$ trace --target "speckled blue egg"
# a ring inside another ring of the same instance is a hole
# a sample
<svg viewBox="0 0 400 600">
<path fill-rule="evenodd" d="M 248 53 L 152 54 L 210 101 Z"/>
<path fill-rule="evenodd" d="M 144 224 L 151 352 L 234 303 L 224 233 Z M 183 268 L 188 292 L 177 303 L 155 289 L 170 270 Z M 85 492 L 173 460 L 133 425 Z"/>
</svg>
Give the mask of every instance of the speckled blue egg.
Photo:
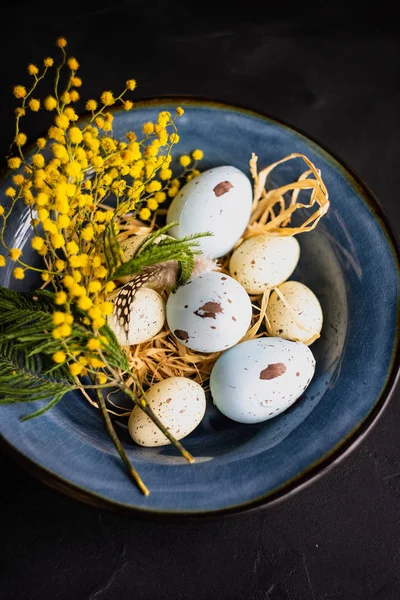
<svg viewBox="0 0 400 600">
<path fill-rule="evenodd" d="M 171 293 L 168 299 L 166 308 L 167 322 L 174 336 L 185 346 L 196 351 L 208 353 L 221 351 L 229 348 L 240 341 L 247 331 L 251 321 L 252 309 L 249 296 L 242 286 L 235 280 L 229 276 L 218 272 L 212 271 L 192 279 L 185 285 L 180 287 L 175 293 Z"/>
<path fill-rule="evenodd" d="M 243 172 L 232 166 L 221 166 L 205 171 L 186 184 L 175 197 L 168 210 L 167 217 L 167 223 L 177 221 L 178 225 L 169 230 L 170 235 L 179 238 L 201 232 L 211 232 L 212 236 L 199 239 L 199 246 L 202 252 L 213 258 L 221 257 L 230 251 L 241 237 L 248 223 L 250 217 L 252 204 L 252 187 L 249 179 Z"/>
<path fill-rule="evenodd" d="M 225 352 L 217 361 L 211 373 L 210 386 L 214 403 L 223 414 L 233 420 L 242 423 L 259 423 L 270 419 L 280 414 L 293 404 L 307 388 L 314 374 L 315 360 L 311 351 L 305 344 L 277 338 L 266 337 L 244 342 Z"/>
</svg>

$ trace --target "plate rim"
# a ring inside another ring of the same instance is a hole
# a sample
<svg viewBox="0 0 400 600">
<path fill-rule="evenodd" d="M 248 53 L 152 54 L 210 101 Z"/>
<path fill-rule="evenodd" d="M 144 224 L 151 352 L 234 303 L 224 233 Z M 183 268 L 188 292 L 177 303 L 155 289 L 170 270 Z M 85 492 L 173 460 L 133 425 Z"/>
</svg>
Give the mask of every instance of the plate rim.
<svg viewBox="0 0 400 600">
<path fill-rule="evenodd" d="M 75 484 L 41 465 L 18 450 L 0 434 L 0 448 L 28 473 L 55 490 L 91 506 L 137 517 L 144 519 L 179 520 L 183 519 L 196 520 L 212 519 L 253 512 L 278 503 L 290 498 L 322 477 L 354 451 L 363 441 L 379 421 L 389 403 L 400 377 L 400 329 L 398 325 L 395 331 L 395 343 L 388 376 L 373 409 L 345 438 L 319 460 L 313 463 L 289 482 L 282 485 L 273 491 L 250 501 L 216 510 L 184 511 L 159 510 L 126 505 L 109 499 L 94 492 Z M 210 97 L 175 94 L 162 96 L 143 98 L 135 102 L 135 108 L 146 108 L 163 104 L 178 103 L 184 106 L 199 106 L 229 110 L 265 120 L 278 125 L 300 135 L 323 151 L 337 163 L 352 180 L 357 187 L 362 200 L 368 205 L 392 249 L 398 274 L 400 280 L 400 244 L 397 236 L 382 205 L 372 190 L 354 170 L 341 158 L 316 139 L 298 127 L 264 112 L 257 111 L 247 107 L 218 100 Z M 86 120 L 90 113 L 81 113 L 79 122 Z M 0 179 L 4 178 L 9 170 L 5 169 L 0 174 Z M 124 111 L 119 107 L 111 111 L 117 113 Z M 400 313 L 399 300 L 397 306 L 397 314 Z"/>
</svg>

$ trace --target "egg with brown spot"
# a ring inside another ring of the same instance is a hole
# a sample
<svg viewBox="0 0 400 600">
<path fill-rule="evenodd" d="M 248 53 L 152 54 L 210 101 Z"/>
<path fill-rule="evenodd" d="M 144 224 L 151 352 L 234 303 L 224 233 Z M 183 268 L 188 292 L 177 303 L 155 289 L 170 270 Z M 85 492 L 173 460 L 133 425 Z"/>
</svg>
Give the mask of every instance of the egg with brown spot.
<svg viewBox="0 0 400 600">
<path fill-rule="evenodd" d="M 191 433 L 200 423 L 205 413 L 206 401 L 204 390 L 200 385 L 190 379 L 183 377 L 170 377 L 152 386 L 146 393 L 146 400 L 156 415 L 167 429 L 179 440 Z M 134 441 L 140 445 L 148 447 L 161 446 L 170 444 L 169 440 L 154 424 L 148 416 L 144 413 L 140 407 L 136 406 L 131 413 L 128 424 L 129 433 Z"/>
<path fill-rule="evenodd" d="M 271 419 L 289 408 L 302 394 L 311 382 L 315 368 L 315 360 L 309 348 L 305 344 L 272 337 L 266 337 L 252 340 L 241 343 L 223 353 L 216 362 L 211 373 L 210 386 L 214 403 L 225 416 L 240 423 L 258 423 Z"/>
<path fill-rule="evenodd" d="M 297 281 L 287 281 L 277 288 L 284 298 L 285 303 L 275 291 L 271 294 L 267 307 L 266 316 L 268 320 L 271 335 L 278 335 L 283 338 L 295 341 L 300 341 L 308 345 L 317 339 L 321 331 L 323 322 L 323 315 L 320 303 L 312 290 L 303 284 Z"/>
<path fill-rule="evenodd" d="M 213 258 L 221 257 L 230 251 L 241 237 L 244 232 L 250 218 L 252 203 L 252 188 L 249 178 L 240 170 L 232 166 L 227 165 L 210 169 L 204 172 L 184 185 L 172 202 L 167 212 L 167 223 L 178 222 L 176 226 L 169 230 L 170 234 L 178 238 L 202 232 L 210 232 L 212 236 L 198 239 L 199 247 L 202 252 Z"/>
<path fill-rule="evenodd" d="M 179 287 L 177 291 L 169 296 L 166 309 L 167 321 L 170 329 L 179 342 L 192 350 L 206 353 L 222 351 L 239 342 L 246 333 L 251 321 L 252 311 L 251 303 L 248 295 L 242 286 L 232 278 L 217 272 L 213 271 L 191 279 L 188 284 Z"/>
<path fill-rule="evenodd" d="M 290 277 L 297 265 L 300 255 L 300 246 L 295 237 L 279 237 L 263 234 L 246 239 L 232 254 L 229 267 L 231 275 L 240 282 L 249 294 L 261 294 L 266 290 L 280 284 Z"/>
</svg>

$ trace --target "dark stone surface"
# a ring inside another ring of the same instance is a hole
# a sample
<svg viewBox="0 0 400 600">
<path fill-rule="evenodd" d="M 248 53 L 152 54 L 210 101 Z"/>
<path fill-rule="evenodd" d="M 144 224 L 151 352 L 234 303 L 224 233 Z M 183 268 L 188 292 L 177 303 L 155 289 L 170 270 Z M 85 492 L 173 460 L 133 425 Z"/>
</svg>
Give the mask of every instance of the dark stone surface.
<svg viewBox="0 0 400 600">
<path fill-rule="evenodd" d="M 1 521 L 0 596 L 6 600 L 104 600 L 146 600 L 214 598 L 240 600 L 399 600 L 400 594 L 400 453 L 399 449 L 400 395 L 397 389 L 387 410 L 363 443 L 319 480 L 289 499 L 259 512 L 217 521 L 164 523 L 146 522 L 91 508 L 49 489 L 21 469 L 6 456 L 1 456 Z M 131 75 L 138 80 L 138 97 L 185 93 L 215 98 L 246 106 L 284 120 L 315 137 L 347 162 L 375 192 L 398 231 L 400 224 L 400 145 L 400 45 L 395 22 L 380 3 L 373 11 L 361 3 L 348 4 L 345 11 L 335 3 L 308 3 L 291 10 L 288 4 L 264 3 L 263 13 L 249 3 L 221 7 L 218 3 L 184 4 L 163 2 L 33 3 L 17 1 L 2 10 L 0 43 L 2 94 L 0 106 L 0 156 L 5 156 L 13 133 L 11 86 L 25 81 L 25 65 L 53 52 L 53 40 L 62 33 L 80 62 L 87 95 L 98 95 L 104 88 L 115 89 Z M 30 131 L 41 134 L 41 119 Z"/>
</svg>

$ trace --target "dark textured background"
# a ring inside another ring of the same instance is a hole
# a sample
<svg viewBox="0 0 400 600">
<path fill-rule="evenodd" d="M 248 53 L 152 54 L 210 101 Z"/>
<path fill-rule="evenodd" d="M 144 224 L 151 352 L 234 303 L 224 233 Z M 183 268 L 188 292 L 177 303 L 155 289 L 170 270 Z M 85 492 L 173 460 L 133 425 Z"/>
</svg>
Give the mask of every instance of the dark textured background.
<svg viewBox="0 0 400 600">
<path fill-rule="evenodd" d="M 144 522 L 88 507 L 51 490 L 20 469 L 7 456 L 1 456 L 1 522 L 0 597 L 6 600 L 124 600 L 130 597 L 139 600 L 193 600 L 207 598 L 242 600 L 400 600 L 400 452 L 399 448 L 400 394 L 398 390 L 376 427 L 354 452 L 311 486 L 279 504 L 259 512 L 217 521 L 164 523 Z M 52 53 L 55 37 L 65 35 L 81 64 L 85 96 L 98 95 L 104 88 L 117 90 L 130 75 L 138 79 L 138 98 L 179 93 L 213 97 L 271 114 L 317 138 L 356 170 L 378 196 L 395 228 L 400 229 L 400 154 L 399 150 L 400 114 L 400 44 L 395 19 L 380 2 L 373 11 L 363 3 L 347 3 L 344 10 L 336 3 L 277 4 L 240 2 L 236 8 L 229 3 L 207 2 L 195 4 L 178 2 L 50 3 L 15 1 L 1 13 L 0 58 L 1 87 L 0 120 L 0 156 L 5 156 L 13 134 L 12 85 L 24 82 L 26 65 Z M 43 126 L 39 118 L 31 131 L 40 135 Z"/>
</svg>

